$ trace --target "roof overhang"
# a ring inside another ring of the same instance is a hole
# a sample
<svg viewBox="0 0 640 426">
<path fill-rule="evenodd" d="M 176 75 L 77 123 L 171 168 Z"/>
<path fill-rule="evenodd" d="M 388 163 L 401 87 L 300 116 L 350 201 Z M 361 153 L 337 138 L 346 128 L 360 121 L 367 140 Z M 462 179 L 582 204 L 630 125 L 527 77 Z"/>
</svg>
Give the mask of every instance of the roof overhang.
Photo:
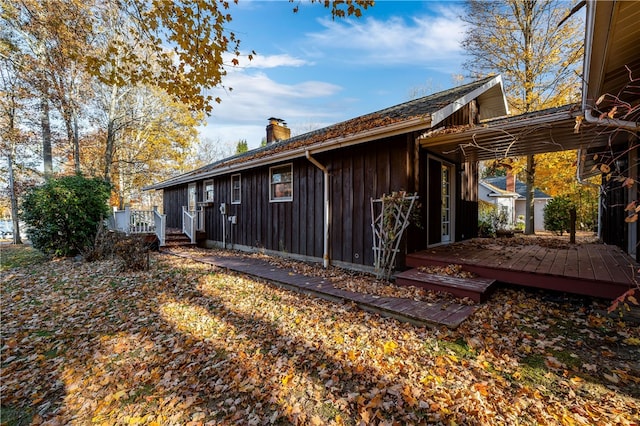
<svg viewBox="0 0 640 426">
<path fill-rule="evenodd" d="M 585 55 L 583 72 L 582 109 L 586 120 L 600 127 L 596 131 L 607 135 L 606 144 L 581 149 L 578 156 L 578 174 L 582 179 L 599 173 L 594 158 L 611 157 L 611 146 L 628 143 L 628 138 L 635 133 L 636 140 L 640 128 L 638 122 L 614 120 L 593 115 L 591 110 L 596 108 L 596 104 L 603 94 L 613 95 L 597 106 L 600 111 L 607 111 L 611 106 L 611 101 L 614 96 L 620 100 L 636 106 L 640 101 L 640 96 L 636 90 L 623 92 L 622 89 L 629 83 L 631 71 L 636 79 L 640 70 L 640 49 L 637 44 L 640 39 L 640 2 L 632 1 L 605 1 L 587 0 L 585 39 Z M 615 129 L 625 129 L 625 132 L 616 132 Z"/>
<path fill-rule="evenodd" d="M 594 126 L 582 121 L 582 113 L 579 109 L 567 106 L 559 109 L 489 121 L 478 126 L 453 129 L 445 129 L 425 135 L 419 140 L 421 146 L 430 151 L 453 161 L 477 161 L 499 159 L 509 157 L 558 151 L 582 149 L 607 144 L 608 138 L 606 134 L 593 131 Z"/>
<path fill-rule="evenodd" d="M 306 156 L 306 152 L 314 154 L 368 142 L 407 133 L 423 131 L 431 127 L 431 117 L 427 115 L 371 129 L 355 134 L 347 135 L 312 144 L 284 150 L 244 161 L 234 162 L 232 157 L 225 165 L 224 161 L 211 170 L 199 173 L 189 173 L 143 188 L 143 190 L 161 189 L 203 179 L 245 170 L 256 167 L 287 161 Z"/>
<path fill-rule="evenodd" d="M 252 158 L 250 153 L 241 158 L 233 157 L 144 188 L 146 190 L 161 189 L 199 180 L 267 165 L 288 161 L 306 156 L 307 152 L 315 154 L 403 134 L 422 133 L 432 128 L 475 99 L 478 100 L 480 119 L 501 117 L 509 113 L 503 87 L 501 75 L 497 75 L 487 79 L 482 85 L 452 101 L 436 111 L 386 125 L 313 143 L 302 143 L 284 147 L 280 150 L 275 149 L 257 154 Z"/>
<path fill-rule="evenodd" d="M 640 34 L 640 3 L 636 1 L 603 1 L 587 0 L 585 38 L 585 56 L 583 74 L 583 92 L 582 109 L 585 110 L 593 106 L 599 97 L 604 94 L 617 95 L 622 87 L 629 82 L 629 70 L 634 72 L 636 76 L 640 69 L 640 50 L 639 46 Z"/>
</svg>

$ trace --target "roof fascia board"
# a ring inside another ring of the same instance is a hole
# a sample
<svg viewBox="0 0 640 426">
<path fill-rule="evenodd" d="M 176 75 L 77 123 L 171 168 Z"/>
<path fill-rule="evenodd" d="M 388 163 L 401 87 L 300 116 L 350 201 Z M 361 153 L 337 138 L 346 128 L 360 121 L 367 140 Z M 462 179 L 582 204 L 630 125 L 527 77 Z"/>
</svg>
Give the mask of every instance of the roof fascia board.
<svg viewBox="0 0 640 426">
<path fill-rule="evenodd" d="M 359 144 L 414 131 L 422 131 L 431 126 L 430 117 L 427 115 L 372 129 L 355 134 L 331 139 L 310 145 L 282 151 L 282 152 L 264 156 L 256 159 L 225 166 L 223 165 L 205 173 L 190 175 L 143 188 L 144 190 L 161 189 L 207 178 L 245 170 L 256 167 L 286 161 L 305 156 L 307 151 L 311 154 L 315 154 Z"/>
<path fill-rule="evenodd" d="M 502 88 L 502 80 L 500 75 L 495 76 L 495 77 L 476 89 L 459 98 L 432 114 L 432 123 L 431 127 L 434 127 L 451 115 L 493 87 L 499 84 Z M 504 96 L 504 90 L 502 90 L 502 95 L 506 110 L 508 114 L 508 108 L 506 104 L 506 99 Z"/>
</svg>

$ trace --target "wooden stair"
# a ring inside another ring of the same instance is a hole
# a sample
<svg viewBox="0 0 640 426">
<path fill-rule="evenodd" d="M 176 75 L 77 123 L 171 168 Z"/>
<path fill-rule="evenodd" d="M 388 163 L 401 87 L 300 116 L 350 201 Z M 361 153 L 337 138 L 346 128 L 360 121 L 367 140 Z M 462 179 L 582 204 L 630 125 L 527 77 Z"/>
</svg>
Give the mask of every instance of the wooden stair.
<svg viewBox="0 0 640 426">
<path fill-rule="evenodd" d="M 396 284 L 403 286 L 413 286 L 439 292 L 445 292 L 460 298 L 468 298 L 478 303 L 485 301 L 490 293 L 496 280 L 492 279 L 479 277 L 469 278 L 461 278 L 444 275 L 439 275 L 422 272 L 417 269 L 412 269 L 396 274 Z"/>
<path fill-rule="evenodd" d="M 190 246 L 194 246 L 197 244 L 191 242 L 190 238 L 182 232 L 176 231 L 168 231 L 165 237 L 165 247 L 175 247 Z"/>
</svg>

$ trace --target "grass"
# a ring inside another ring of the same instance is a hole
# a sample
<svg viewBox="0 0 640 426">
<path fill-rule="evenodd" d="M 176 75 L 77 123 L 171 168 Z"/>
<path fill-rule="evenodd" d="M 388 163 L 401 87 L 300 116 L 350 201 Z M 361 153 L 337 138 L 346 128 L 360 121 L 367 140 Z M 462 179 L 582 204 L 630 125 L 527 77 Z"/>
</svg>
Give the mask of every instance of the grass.
<svg viewBox="0 0 640 426">
<path fill-rule="evenodd" d="M 0 406 L 0 424 L 5 425 L 17 426 L 30 425 L 32 422 L 33 413 L 32 415 L 32 409 L 28 408 L 19 408 L 10 406 L 6 406 L 2 405 L 4 406 Z"/>
<path fill-rule="evenodd" d="M 7 270 L 19 267 L 24 267 L 43 262 L 46 258 L 46 256 L 37 250 L 28 245 L 10 245 L 4 244 L 0 246 L 0 271 L 7 271 Z"/>
</svg>

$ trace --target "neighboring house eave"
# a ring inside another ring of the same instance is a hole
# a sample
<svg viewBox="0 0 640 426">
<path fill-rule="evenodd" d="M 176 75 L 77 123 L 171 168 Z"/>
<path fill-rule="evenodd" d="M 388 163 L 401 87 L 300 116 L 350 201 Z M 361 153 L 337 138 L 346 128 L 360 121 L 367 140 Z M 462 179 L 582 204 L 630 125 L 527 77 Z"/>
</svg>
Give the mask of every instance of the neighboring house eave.
<svg viewBox="0 0 640 426">
<path fill-rule="evenodd" d="M 516 198 L 520 195 L 518 193 L 503 190 L 491 184 L 481 180 L 480 184 L 490 191 L 491 191 L 488 195 L 489 197 L 498 198 Z"/>
</svg>

